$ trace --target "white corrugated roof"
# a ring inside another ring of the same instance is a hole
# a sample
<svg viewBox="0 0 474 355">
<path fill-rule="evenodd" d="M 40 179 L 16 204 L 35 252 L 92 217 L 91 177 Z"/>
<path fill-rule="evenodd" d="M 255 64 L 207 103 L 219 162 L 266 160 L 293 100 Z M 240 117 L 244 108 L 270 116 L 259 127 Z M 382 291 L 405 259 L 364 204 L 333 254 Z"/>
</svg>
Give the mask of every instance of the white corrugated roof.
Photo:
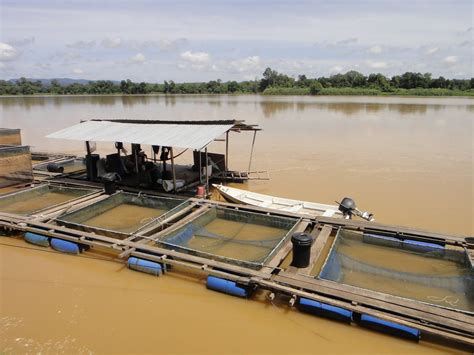
<svg viewBox="0 0 474 355">
<path fill-rule="evenodd" d="M 144 123 L 122 122 L 91 120 L 64 129 L 48 135 L 47 138 L 53 138 L 84 141 L 109 142 L 117 142 L 141 144 L 167 146 L 180 148 L 201 149 L 207 145 L 234 126 L 234 124 L 214 124 L 207 122 L 204 124 L 195 123 L 189 124 L 157 123 Z"/>
</svg>

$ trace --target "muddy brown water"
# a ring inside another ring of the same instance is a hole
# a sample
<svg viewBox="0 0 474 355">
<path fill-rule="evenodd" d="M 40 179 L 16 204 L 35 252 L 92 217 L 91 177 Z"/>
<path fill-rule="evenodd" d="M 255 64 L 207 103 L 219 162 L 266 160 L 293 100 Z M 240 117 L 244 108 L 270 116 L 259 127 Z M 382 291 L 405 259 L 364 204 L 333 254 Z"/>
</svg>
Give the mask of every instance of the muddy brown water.
<svg viewBox="0 0 474 355">
<path fill-rule="evenodd" d="M 162 209 L 145 207 L 136 205 L 123 203 L 80 223 L 89 226 L 103 228 L 128 233 L 134 232 L 161 215 L 168 210 Z"/>
<path fill-rule="evenodd" d="M 280 97 L 239 96 L 155 96 L 129 97 L 111 96 L 107 97 L 59 97 L 1 98 L 0 127 L 22 128 L 23 142 L 38 151 L 84 152 L 83 143 L 45 139 L 44 135 L 90 118 L 205 119 L 241 119 L 258 124 L 265 130 L 258 135 L 251 169 L 269 170 L 271 180 L 235 186 L 258 192 L 331 204 L 347 195 L 353 197 L 361 208 L 374 212 L 378 221 L 465 235 L 473 235 L 473 147 L 472 132 L 474 101 L 466 98 Z M 197 278 L 175 273 L 159 278 L 130 271 L 122 265 L 89 253 L 73 257 L 30 246 L 20 240 L 2 238 L 0 248 L 1 286 L 0 349 L 6 353 L 57 353 L 314 353 L 443 353 L 456 351 L 428 342 L 417 344 L 308 315 L 263 301 L 248 301 L 205 290 L 203 277 Z M 247 170 L 252 135 L 231 133 L 229 167 Z M 211 150 L 224 152 L 224 143 L 214 142 Z M 100 151 L 114 151 L 110 145 L 97 144 Z M 180 156 L 180 163 L 191 163 L 190 154 Z"/>
</svg>

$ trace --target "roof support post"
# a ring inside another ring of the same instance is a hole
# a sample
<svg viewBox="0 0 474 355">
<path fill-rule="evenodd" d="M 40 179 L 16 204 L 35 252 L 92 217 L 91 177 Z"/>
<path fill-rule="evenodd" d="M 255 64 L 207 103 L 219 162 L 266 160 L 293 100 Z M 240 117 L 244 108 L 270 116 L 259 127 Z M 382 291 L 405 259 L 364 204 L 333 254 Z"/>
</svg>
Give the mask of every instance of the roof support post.
<svg viewBox="0 0 474 355">
<path fill-rule="evenodd" d="M 249 162 L 248 171 L 250 171 L 251 167 L 252 159 L 254 148 L 254 146 L 256 138 L 257 131 L 255 129 L 254 132 L 252 143 L 251 149 Z"/>
<path fill-rule="evenodd" d="M 90 142 L 88 141 L 85 142 L 86 146 L 87 155 L 90 156 L 91 154 Z"/>
<path fill-rule="evenodd" d="M 228 171 L 228 161 L 229 153 L 228 155 L 229 149 L 229 131 L 227 131 L 226 134 L 226 145 L 225 162 L 225 170 Z"/>
<path fill-rule="evenodd" d="M 206 185 L 206 199 L 209 193 L 209 183 L 208 166 L 208 150 L 206 145 L 205 152 L 205 167 Z"/>
<path fill-rule="evenodd" d="M 200 150 L 198 151 L 199 159 L 199 183 L 202 184 L 202 158 L 201 160 L 202 151 Z"/>
<path fill-rule="evenodd" d="M 173 185 L 173 189 L 175 193 L 176 191 L 176 176 L 174 160 L 174 156 L 173 147 L 170 147 L 171 161 L 172 169 Z"/>
</svg>

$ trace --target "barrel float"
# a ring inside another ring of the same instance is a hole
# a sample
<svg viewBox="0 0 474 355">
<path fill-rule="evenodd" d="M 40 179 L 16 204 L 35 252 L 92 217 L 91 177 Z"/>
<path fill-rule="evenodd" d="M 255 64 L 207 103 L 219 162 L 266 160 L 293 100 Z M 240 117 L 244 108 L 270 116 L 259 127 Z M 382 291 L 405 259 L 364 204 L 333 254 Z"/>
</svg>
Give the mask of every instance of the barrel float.
<svg viewBox="0 0 474 355">
<path fill-rule="evenodd" d="M 420 330 L 410 327 L 391 322 L 368 315 L 362 314 L 360 318 L 359 324 L 364 327 L 382 332 L 388 334 L 396 336 L 415 341 L 419 341 L 421 334 Z"/>
<path fill-rule="evenodd" d="M 396 247 L 398 248 L 402 246 L 402 242 L 400 239 L 393 237 L 380 235 L 369 233 L 364 233 L 363 236 L 363 242 L 371 244 L 382 245 L 380 246 Z"/>
<path fill-rule="evenodd" d="M 81 250 L 80 246 L 76 243 L 60 239 L 52 238 L 50 243 L 53 249 L 66 253 L 75 254 L 79 254 Z"/>
<path fill-rule="evenodd" d="M 445 250 L 444 246 L 439 244 L 426 242 L 407 239 L 405 239 L 402 243 L 402 247 L 407 250 L 409 250 L 417 252 L 437 252 L 435 253 L 443 254 Z"/>
<path fill-rule="evenodd" d="M 305 298 L 300 298 L 298 304 L 298 309 L 304 312 L 319 316 L 320 316 L 347 323 L 351 323 L 352 319 L 352 311 L 342 308 L 323 303 L 309 299 Z"/>
<path fill-rule="evenodd" d="M 127 262 L 127 265 L 130 269 L 146 273 L 151 274 L 155 276 L 159 276 L 163 274 L 164 273 L 164 269 L 162 265 L 162 264 L 155 262 L 147 260 L 134 257 L 130 257 Z"/>
<path fill-rule="evenodd" d="M 30 232 L 26 232 L 25 235 L 25 240 L 30 243 L 33 244 L 40 246 L 47 247 L 50 245 L 49 240 L 49 238 L 43 235 L 38 234 Z"/>
<path fill-rule="evenodd" d="M 247 298 L 250 296 L 250 290 L 237 284 L 236 282 L 224 279 L 209 275 L 207 279 L 206 287 L 209 289 L 228 294 L 240 297 Z"/>
</svg>

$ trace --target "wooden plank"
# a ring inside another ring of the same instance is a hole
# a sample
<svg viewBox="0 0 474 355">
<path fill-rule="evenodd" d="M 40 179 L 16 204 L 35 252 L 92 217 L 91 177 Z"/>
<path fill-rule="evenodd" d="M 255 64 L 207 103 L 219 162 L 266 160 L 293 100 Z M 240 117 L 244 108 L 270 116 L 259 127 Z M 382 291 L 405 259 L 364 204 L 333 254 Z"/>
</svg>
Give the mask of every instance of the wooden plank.
<svg viewBox="0 0 474 355">
<path fill-rule="evenodd" d="M 331 226 L 323 226 L 319 234 L 317 234 L 315 242 L 312 243 L 311 250 L 310 263 L 308 267 L 297 270 L 299 274 L 308 275 L 310 274 L 314 266 L 314 262 L 318 259 L 332 231 L 333 230 Z M 315 231 L 319 230 L 315 228 L 312 234 L 312 236 Z"/>
<path fill-rule="evenodd" d="M 0 224 L 11 223 L 20 223 L 25 225 L 15 225 L 16 230 L 28 231 L 40 234 L 89 245 L 93 246 L 98 242 L 106 243 L 111 250 L 111 245 L 122 247 L 125 251 L 126 247 L 133 248 L 138 252 L 152 253 L 155 254 L 167 255 L 174 258 L 221 269 L 238 274 L 258 277 L 266 280 L 272 276 L 260 271 L 218 261 L 213 260 L 155 246 L 146 245 L 141 243 L 126 241 L 68 228 L 35 221 L 29 221 L 19 216 L 12 217 L 0 212 Z"/>
<path fill-rule="evenodd" d="M 451 244 L 455 244 L 457 245 L 465 243 L 465 236 L 448 235 L 424 230 L 400 226 L 389 225 L 359 220 L 337 219 L 338 218 L 318 216 L 315 218 L 318 223 L 357 229 L 365 229 L 373 231 L 388 232 L 399 234 L 408 235 L 411 237 L 420 237 L 423 239 L 430 239 L 434 241 L 445 241 Z"/>
<path fill-rule="evenodd" d="M 461 329 L 466 332 L 473 333 L 474 329 L 473 317 L 462 313 L 407 300 L 390 295 L 357 288 L 326 281 L 310 278 L 299 275 L 295 275 L 284 272 L 281 272 L 272 278 L 272 280 L 294 286 L 303 288 L 310 291 L 326 294 L 374 307 L 404 314 L 431 322 L 449 326 L 456 329 Z"/>
<path fill-rule="evenodd" d="M 264 265 L 265 270 L 264 272 L 270 273 L 285 259 L 292 249 L 291 236 L 275 255 L 275 256 Z M 309 224 L 309 222 L 303 219 L 293 230 L 294 233 L 301 232 L 305 231 Z"/>
<path fill-rule="evenodd" d="M 259 284 L 272 290 L 276 290 L 290 294 L 311 299 L 314 300 L 350 310 L 363 314 L 368 314 L 381 319 L 418 329 L 426 333 L 454 341 L 471 346 L 474 346 L 474 339 L 472 336 L 460 334 L 456 332 L 449 332 L 445 330 L 434 328 L 428 324 L 421 323 L 422 322 L 391 315 L 381 310 L 375 310 L 362 305 L 342 301 L 312 293 L 302 290 L 282 285 L 276 284 L 271 280 L 260 280 Z"/>
</svg>

